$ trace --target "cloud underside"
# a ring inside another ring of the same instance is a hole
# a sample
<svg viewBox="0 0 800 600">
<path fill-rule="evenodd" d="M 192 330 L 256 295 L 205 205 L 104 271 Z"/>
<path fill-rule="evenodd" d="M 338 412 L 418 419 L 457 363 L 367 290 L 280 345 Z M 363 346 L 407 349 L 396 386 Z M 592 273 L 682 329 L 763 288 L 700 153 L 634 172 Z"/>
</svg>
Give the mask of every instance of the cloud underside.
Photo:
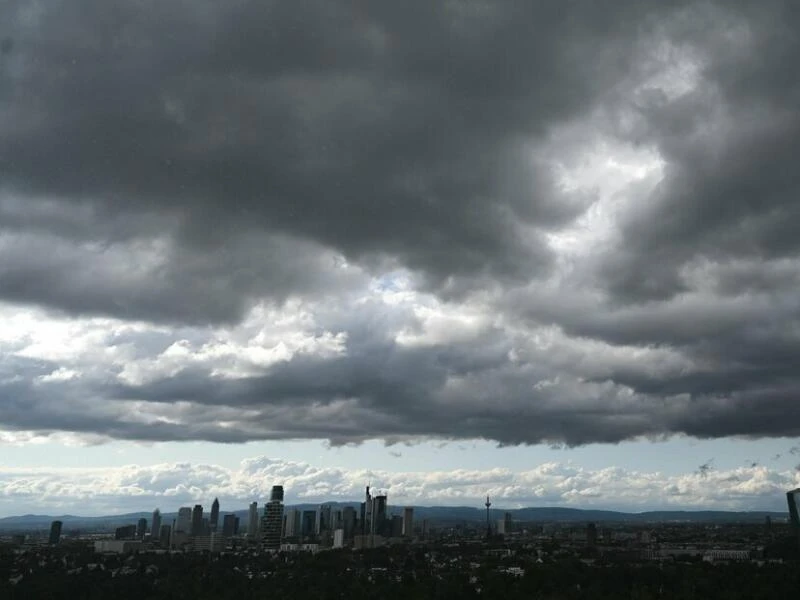
<svg viewBox="0 0 800 600">
<path fill-rule="evenodd" d="M 430 2 L 239 2 L 227 7 L 178 1 L 140 4 L 51 0 L 35 4 L 11 1 L 0 10 L 0 428 L 15 437 L 74 431 L 87 439 L 182 440 L 328 439 L 334 444 L 373 440 L 484 438 L 506 444 L 615 442 L 645 436 L 800 436 L 797 359 L 800 354 L 800 208 L 796 158 L 800 150 L 800 89 L 792 70 L 800 57 L 797 9 L 777 1 L 745 7 L 709 2 L 534 3 Z"/>
<path fill-rule="evenodd" d="M 785 510 L 782 491 L 797 485 L 797 474 L 758 467 L 676 475 L 611 468 L 591 470 L 569 463 L 545 463 L 525 472 L 506 469 L 409 472 L 346 470 L 261 457 L 245 459 L 237 469 L 208 464 L 168 463 L 145 466 L 134 465 L 104 469 L 0 469 L 0 512 L 37 509 L 55 514 L 86 514 L 80 509 L 88 503 L 96 514 L 147 510 L 157 506 L 164 512 L 175 512 L 179 506 L 206 503 L 218 496 L 223 511 L 244 509 L 250 501 L 267 498 L 272 485 L 284 484 L 287 504 L 353 501 L 362 497 L 364 482 L 371 479 L 374 488 L 387 492 L 391 505 L 455 505 L 480 507 L 488 492 L 497 507 L 560 506 L 638 511 L 666 509 Z"/>
</svg>

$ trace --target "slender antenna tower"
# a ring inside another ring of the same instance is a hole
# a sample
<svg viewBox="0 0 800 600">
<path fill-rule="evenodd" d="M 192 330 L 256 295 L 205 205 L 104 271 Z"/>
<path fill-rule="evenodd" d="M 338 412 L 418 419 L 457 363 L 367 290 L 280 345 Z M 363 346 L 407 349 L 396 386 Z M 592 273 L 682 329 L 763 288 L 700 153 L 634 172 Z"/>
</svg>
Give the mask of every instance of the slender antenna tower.
<svg viewBox="0 0 800 600">
<path fill-rule="evenodd" d="M 491 504 L 489 496 L 487 495 L 485 504 L 486 510 L 487 537 L 488 540 L 491 536 L 490 511 Z"/>
</svg>

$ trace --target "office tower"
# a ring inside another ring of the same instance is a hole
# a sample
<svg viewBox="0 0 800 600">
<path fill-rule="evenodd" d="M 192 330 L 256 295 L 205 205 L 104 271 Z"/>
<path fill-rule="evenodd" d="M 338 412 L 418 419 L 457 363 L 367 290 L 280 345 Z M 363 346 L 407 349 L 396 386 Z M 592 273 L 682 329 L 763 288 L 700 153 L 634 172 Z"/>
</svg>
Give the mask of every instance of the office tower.
<svg viewBox="0 0 800 600">
<path fill-rule="evenodd" d="M 496 534 L 500 536 L 507 534 L 506 527 L 505 528 L 506 523 L 504 519 L 498 519 L 496 523 Z"/>
<path fill-rule="evenodd" d="M 252 502 L 249 507 L 248 524 L 248 536 L 252 538 L 257 537 L 259 530 L 258 507 L 257 502 Z"/>
<path fill-rule="evenodd" d="M 147 520 L 144 518 L 140 518 L 137 523 L 136 534 L 136 539 L 144 539 L 147 529 Z"/>
<path fill-rule="evenodd" d="M 60 538 L 63 524 L 62 521 L 56 520 L 51 522 L 51 525 L 49 533 L 49 545 L 58 545 L 60 541 Z"/>
<path fill-rule="evenodd" d="M 238 535 L 239 534 L 240 522 L 240 518 L 237 516 L 235 516 L 234 521 L 234 535 Z"/>
<path fill-rule="evenodd" d="M 370 533 L 377 535 L 386 535 L 387 531 L 387 517 L 386 513 L 387 509 L 387 497 L 384 493 L 383 495 L 374 496 L 372 499 L 372 504 L 370 528 Z"/>
<path fill-rule="evenodd" d="M 334 530 L 333 543 L 333 548 L 343 548 L 345 543 L 344 529 L 338 528 Z"/>
<path fill-rule="evenodd" d="M 272 487 L 270 498 L 270 501 L 277 501 L 282 503 L 284 499 L 284 491 L 283 486 L 277 485 Z"/>
<path fill-rule="evenodd" d="M 236 531 L 236 520 L 237 518 L 235 514 L 226 514 L 223 519 L 223 524 L 222 533 L 223 537 L 231 537 L 235 535 Z"/>
<path fill-rule="evenodd" d="M 496 533 L 499 535 L 507 535 L 511 533 L 513 525 L 512 516 L 510 512 L 505 512 L 503 519 L 498 519 L 496 523 Z"/>
<path fill-rule="evenodd" d="M 204 535 L 203 526 L 203 505 L 198 504 L 193 507 L 191 518 L 191 535 L 195 536 Z"/>
<path fill-rule="evenodd" d="M 315 526 L 316 530 L 315 533 L 319 535 L 327 531 L 331 530 L 331 505 L 320 505 L 317 510 L 317 514 Z"/>
<path fill-rule="evenodd" d="M 187 534 L 191 532 L 192 514 L 192 509 L 189 507 L 179 507 L 178 516 L 176 521 L 175 530 L 178 533 L 183 533 Z"/>
<path fill-rule="evenodd" d="M 301 537 L 305 539 L 313 536 L 316 530 L 316 519 L 317 513 L 313 510 L 306 510 L 302 512 L 301 521 L 301 529 L 300 533 Z"/>
<path fill-rule="evenodd" d="M 362 534 L 366 535 L 370 533 L 372 529 L 372 510 L 373 500 L 370 491 L 370 486 L 366 485 L 365 502 L 362 504 L 361 511 Z"/>
<path fill-rule="evenodd" d="M 797 544 L 800 545 L 800 488 L 787 492 L 787 500 L 789 511 L 791 528 L 797 540 Z"/>
<path fill-rule="evenodd" d="M 391 519 L 388 524 L 387 530 L 390 530 L 390 537 L 397 538 L 402 537 L 403 525 L 403 517 L 399 515 L 393 515 Z"/>
<path fill-rule="evenodd" d="M 280 548 L 283 519 L 283 505 L 281 500 L 276 499 L 270 501 L 265 507 L 263 523 L 263 536 L 265 548 L 275 550 Z M 281 486 L 275 486 L 280 488 L 280 497 L 284 496 L 283 495 Z"/>
<path fill-rule="evenodd" d="M 345 539 L 350 540 L 354 537 L 356 529 L 356 511 L 354 507 L 348 506 L 343 509 L 342 514 L 342 526 L 344 530 Z"/>
<path fill-rule="evenodd" d="M 786 493 L 791 525 L 796 529 L 800 529 L 800 487 Z"/>
<path fill-rule="evenodd" d="M 202 535 L 206 536 L 210 534 L 211 533 L 210 529 L 209 518 L 205 516 L 202 520 L 201 531 L 202 531 Z"/>
<path fill-rule="evenodd" d="M 402 535 L 406 537 L 413 537 L 413 507 L 405 507 L 403 513 L 403 528 Z"/>
<path fill-rule="evenodd" d="M 161 520 L 161 515 L 160 511 L 157 507 L 153 512 L 150 532 L 151 530 L 151 538 L 154 542 L 160 535 Z"/>
<path fill-rule="evenodd" d="M 123 526 L 115 529 L 115 540 L 131 540 L 136 538 L 137 529 L 137 525 L 130 525 L 126 526 Z"/>
<path fill-rule="evenodd" d="M 161 525 L 159 529 L 159 536 L 158 534 L 159 545 L 164 548 L 169 548 L 171 541 L 171 537 L 172 529 L 170 525 Z"/>
<path fill-rule="evenodd" d="M 504 533 L 508 534 L 512 533 L 513 529 L 513 520 L 511 512 L 504 512 Z"/>
<path fill-rule="evenodd" d="M 301 515 L 299 510 L 295 509 L 288 509 L 285 514 L 284 523 L 284 537 L 289 538 L 299 537 L 301 532 Z"/>
<path fill-rule="evenodd" d="M 217 529 L 219 518 L 219 513 L 220 507 L 219 502 L 217 498 L 215 498 L 212 505 L 209 522 L 209 530 L 212 532 L 216 531 Z"/>
</svg>

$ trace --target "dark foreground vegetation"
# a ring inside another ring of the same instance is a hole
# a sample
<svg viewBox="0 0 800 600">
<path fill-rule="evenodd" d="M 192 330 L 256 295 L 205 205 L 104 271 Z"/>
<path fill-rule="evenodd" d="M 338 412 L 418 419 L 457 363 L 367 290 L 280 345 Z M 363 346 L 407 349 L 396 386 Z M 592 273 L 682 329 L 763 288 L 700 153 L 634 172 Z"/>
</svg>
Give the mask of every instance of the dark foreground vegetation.
<svg viewBox="0 0 800 600">
<path fill-rule="evenodd" d="M 483 598 L 560 600 L 565 599 L 648 599 L 704 600 L 716 598 L 757 600 L 794 597 L 800 587 L 800 570 L 797 563 L 753 562 L 710 564 L 700 561 L 613 563 L 598 561 L 591 565 L 575 558 L 543 561 L 532 556 L 498 557 L 482 554 L 466 555 L 461 551 L 412 548 L 399 550 L 379 549 L 363 552 L 335 551 L 316 554 L 257 555 L 147 554 L 127 556 L 99 556 L 86 549 L 21 554 L 0 550 L 0 596 L 3 600 L 88 599 L 138 600 L 157 599 L 186 600 L 269 598 L 316 599 L 403 598 Z"/>
</svg>

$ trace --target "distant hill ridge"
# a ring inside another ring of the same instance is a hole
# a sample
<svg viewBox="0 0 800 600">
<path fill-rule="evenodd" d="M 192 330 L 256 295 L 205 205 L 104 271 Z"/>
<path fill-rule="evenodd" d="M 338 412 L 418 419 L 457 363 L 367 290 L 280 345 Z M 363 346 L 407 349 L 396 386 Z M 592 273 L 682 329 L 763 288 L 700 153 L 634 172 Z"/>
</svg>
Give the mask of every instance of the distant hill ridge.
<svg viewBox="0 0 800 600">
<path fill-rule="evenodd" d="M 722 523 L 745 522 L 750 523 L 763 522 L 767 516 L 778 520 L 788 518 L 788 513 L 763 511 L 651 511 L 636 513 L 605 510 L 582 509 L 558 507 L 531 507 L 516 509 L 491 509 L 491 519 L 501 518 L 507 511 L 515 521 L 534 522 L 558 522 L 573 523 L 590 521 L 595 522 L 642 523 L 671 522 Z M 93 516 L 59 515 L 40 515 L 30 514 L 0 518 L 0 532 L 47 529 L 53 520 L 62 520 L 65 529 L 107 530 L 123 525 L 135 523 L 141 518 L 151 519 L 153 512 L 137 512 L 117 515 Z M 414 506 L 414 520 L 425 519 L 444 524 L 480 522 L 485 520 L 485 509 L 463 506 Z M 246 528 L 248 513 L 247 508 L 233 511 L 221 511 L 220 516 L 232 513 L 240 517 L 240 527 Z M 319 504 L 292 504 L 285 507 L 305 510 L 315 509 Z M 166 524 L 177 517 L 177 512 L 162 513 L 162 518 Z M 358 502 L 327 502 L 338 507 L 359 506 Z M 390 506 L 390 512 L 400 514 L 402 506 Z"/>
</svg>

